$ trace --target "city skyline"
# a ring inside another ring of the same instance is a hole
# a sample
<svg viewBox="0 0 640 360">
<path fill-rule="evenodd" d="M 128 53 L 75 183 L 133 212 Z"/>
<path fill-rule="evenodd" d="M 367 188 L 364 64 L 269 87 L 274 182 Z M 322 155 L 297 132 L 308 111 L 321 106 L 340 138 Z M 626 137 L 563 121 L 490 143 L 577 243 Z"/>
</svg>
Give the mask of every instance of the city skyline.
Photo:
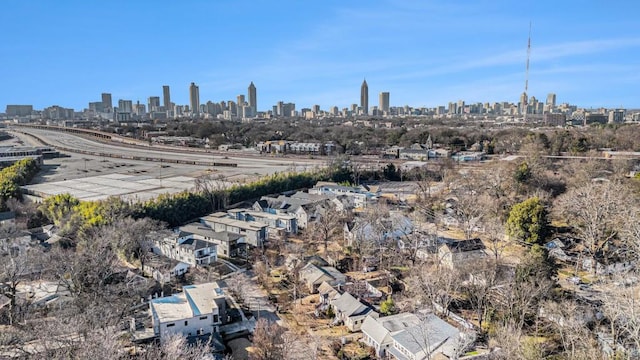
<svg viewBox="0 0 640 360">
<path fill-rule="evenodd" d="M 366 77 L 371 94 L 393 92 L 392 106 L 432 107 L 461 99 L 471 102 L 517 101 L 524 88 L 526 49 L 529 22 L 532 22 L 531 68 L 528 94 L 542 99 L 549 93 L 559 93 L 558 103 L 574 103 L 583 107 L 640 108 L 637 86 L 640 68 L 636 61 L 640 43 L 633 16 L 637 4 L 584 4 L 573 1 L 554 3 L 542 1 L 534 7 L 525 4 L 482 1 L 472 4 L 460 2 L 373 1 L 344 4 L 334 0 L 319 4 L 285 1 L 279 6 L 250 1 L 238 9 L 229 2 L 176 4 L 162 1 L 151 7 L 140 4 L 124 3 L 101 10 L 97 17 L 95 5 L 77 1 L 52 4 L 41 0 L 26 3 L 4 2 L 0 19 L 6 27 L 20 29 L 7 39 L 0 78 L 0 109 L 9 104 L 33 104 L 36 109 L 56 105 L 81 109 L 96 98 L 87 94 L 111 93 L 114 100 L 125 99 L 143 103 L 150 97 L 163 96 L 161 85 L 171 86 L 171 101 L 177 104 L 190 104 L 188 88 L 191 81 L 199 85 L 200 102 L 236 99 L 238 94 L 245 94 L 251 80 L 260 88 L 259 112 L 267 110 L 279 101 L 294 102 L 301 108 L 319 104 L 324 110 L 334 106 L 344 108 L 358 102 L 357 85 Z M 247 41 L 217 42 L 215 46 L 201 46 L 229 35 Z M 208 15 L 217 17 L 215 31 L 210 30 Z M 162 20 L 172 24 L 167 30 L 157 26 Z M 164 39 L 156 42 L 139 42 L 148 38 Z M 116 23 L 127 23 L 124 27 L 112 26 Z M 264 27 L 264 19 L 270 19 L 269 26 Z"/>
</svg>

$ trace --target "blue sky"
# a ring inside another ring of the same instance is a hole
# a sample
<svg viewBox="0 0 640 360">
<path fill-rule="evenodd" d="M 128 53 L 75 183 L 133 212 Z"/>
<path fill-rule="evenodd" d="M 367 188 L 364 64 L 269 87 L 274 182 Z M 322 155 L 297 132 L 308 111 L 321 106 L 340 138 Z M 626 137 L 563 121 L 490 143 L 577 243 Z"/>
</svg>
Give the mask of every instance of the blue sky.
<svg viewBox="0 0 640 360">
<path fill-rule="evenodd" d="M 531 1 L 325 0 L 169 1 L 5 0 L 0 3 L 1 46 L 0 51 L 0 112 L 6 104 L 33 104 L 37 109 L 54 104 L 82 110 L 91 101 L 99 101 L 101 92 L 111 92 L 115 103 L 120 98 L 146 103 L 147 96 L 161 96 L 163 84 L 171 85 L 172 100 L 180 105 L 188 103 L 188 85 L 194 80 L 200 87 L 201 102 L 233 99 L 246 92 L 251 80 L 257 85 L 259 110 L 267 110 L 279 100 L 296 103 L 298 109 L 318 104 L 324 109 L 334 105 L 343 108 L 359 101 L 359 88 L 364 77 L 368 80 L 371 106 L 377 105 L 377 93 L 389 90 L 392 106 L 435 106 L 462 99 L 468 102 L 516 101 L 524 88 L 527 32 L 532 21 L 532 39 L 529 94 L 543 100 L 549 92 L 557 93 L 558 102 L 567 102 L 586 107 L 640 107 L 640 27 L 637 19 L 640 1 Z"/>
</svg>

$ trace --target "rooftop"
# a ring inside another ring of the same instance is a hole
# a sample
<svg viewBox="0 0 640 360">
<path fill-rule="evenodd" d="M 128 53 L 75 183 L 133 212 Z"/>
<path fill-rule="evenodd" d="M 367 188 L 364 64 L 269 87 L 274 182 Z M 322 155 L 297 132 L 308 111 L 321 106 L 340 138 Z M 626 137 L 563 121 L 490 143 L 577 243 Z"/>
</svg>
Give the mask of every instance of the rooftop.
<svg viewBox="0 0 640 360">
<path fill-rule="evenodd" d="M 199 285 L 188 285 L 183 287 L 183 292 L 169 296 L 151 300 L 150 305 L 153 312 L 161 323 L 181 320 L 190 318 L 204 314 L 212 313 L 212 309 L 217 308 L 216 299 L 225 296 L 217 283 L 213 282 Z"/>
</svg>

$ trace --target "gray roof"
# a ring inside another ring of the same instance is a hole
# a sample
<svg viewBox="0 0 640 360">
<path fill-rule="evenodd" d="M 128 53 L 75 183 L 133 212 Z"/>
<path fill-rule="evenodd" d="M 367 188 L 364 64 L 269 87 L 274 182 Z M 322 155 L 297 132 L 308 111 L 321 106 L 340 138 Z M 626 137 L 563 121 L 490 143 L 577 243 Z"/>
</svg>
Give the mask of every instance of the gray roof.
<svg viewBox="0 0 640 360">
<path fill-rule="evenodd" d="M 244 237 L 243 235 L 229 232 L 227 231 L 217 232 L 207 226 L 203 225 L 199 223 L 190 223 L 179 228 L 180 231 L 179 236 L 183 236 L 191 234 L 209 238 L 217 240 L 224 242 L 232 242 Z"/>
<path fill-rule="evenodd" d="M 197 239 L 187 239 L 178 246 L 181 246 L 188 247 L 195 251 L 198 250 L 206 248 L 216 247 L 217 245 L 214 243 L 208 241 Z"/>
<path fill-rule="evenodd" d="M 332 302 L 332 306 L 334 307 L 336 311 L 347 316 L 348 317 L 352 316 L 363 315 L 371 311 L 373 309 L 369 306 L 364 304 L 350 294 L 349 293 L 345 293 Z"/>
<path fill-rule="evenodd" d="M 467 252 L 481 250 L 485 250 L 485 246 L 481 239 L 476 238 L 474 239 L 463 240 L 457 241 L 453 241 L 445 243 L 445 246 L 452 252 L 456 252 L 458 253 L 463 252 Z"/>
<path fill-rule="evenodd" d="M 419 356 L 416 358 L 420 359 L 424 357 L 428 354 L 438 353 L 442 353 L 446 355 L 451 355 L 454 349 L 457 344 L 460 333 L 458 329 L 431 313 L 427 315 L 425 319 L 418 324 L 410 327 L 392 336 L 393 340 L 412 353 Z"/>
<path fill-rule="evenodd" d="M 333 281 L 334 278 L 330 275 L 317 266 L 311 263 L 306 264 L 300 271 L 300 277 L 306 281 L 311 283 L 315 283 L 319 280 L 324 276 L 330 277 Z"/>
<path fill-rule="evenodd" d="M 369 316 L 364 320 L 361 330 L 365 334 L 372 338 L 376 343 L 381 344 L 391 343 L 393 341 L 392 336 L 408 328 L 408 327 L 417 325 L 420 321 L 418 317 L 411 313 L 401 313 L 399 314 L 377 318 Z"/>
</svg>

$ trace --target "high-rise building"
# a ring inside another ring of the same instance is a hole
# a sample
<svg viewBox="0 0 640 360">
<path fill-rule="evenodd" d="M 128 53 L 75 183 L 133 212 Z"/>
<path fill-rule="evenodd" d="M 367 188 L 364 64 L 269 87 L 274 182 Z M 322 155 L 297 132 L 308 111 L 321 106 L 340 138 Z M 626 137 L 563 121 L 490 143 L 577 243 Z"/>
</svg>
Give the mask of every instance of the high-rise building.
<svg viewBox="0 0 640 360">
<path fill-rule="evenodd" d="M 153 112 L 157 111 L 160 106 L 160 97 L 156 96 L 151 96 L 153 97 L 149 97 L 148 100 L 147 108 L 149 112 Z"/>
<path fill-rule="evenodd" d="M 192 113 L 197 115 L 200 109 L 199 87 L 193 82 L 192 82 L 189 89 L 190 97 L 190 108 L 192 112 Z"/>
<path fill-rule="evenodd" d="M 388 92 L 381 92 L 379 95 L 379 108 L 382 112 L 387 113 L 389 113 L 389 109 L 390 93 Z"/>
<path fill-rule="evenodd" d="M 361 86 L 360 105 L 362 109 L 362 111 L 364 115 L 368 115 L 368 85 L 365 78 Z"/>
<path fill-rule="evenodd" d="M 518 106 L 520 115 L 521 114 L 526 114 L 524 113 L 528 111 L 528 97 L 526 92 L 523 92 L 520 97 L 519 106 Z"/>
<path fill-rule="evenodd" d="M 457 112 L 457 114 L 464 114 L 465 108 L 465 101 L 461 100 L 458 100 L 456 108 Z"/>
<path fill-rule="evenodd" d="M 243 106 L 245 103 L 245 95 L 241 95 L 243 94 L 237 96 L 237 102 L 238 106 Z"/>
<path fill-rule="evenodd" d="M 104 110 L 106 112 L 111 112 L 113 108 L 112 95 L 109 93 L 102 93 L 101 96 L 102 101 Z"/>
<path fill-rule="evenodd" d="M 30 115 L 33 111 L 33 106 L 31 105 L 6 105 L 6 110 L 5 112 L 7 116 L 26 116 Z"/>
<path fill-rule="evenodd" d="M 132 113 L 133 111 L 133 104 L 131 100 L 124 100 L 120 99 L 118 102 L 118 112 L 121 113 Z"/>
<path fill-rule="evenodd" d="M 249 105 L 252 109 L 254 116 L 257 112 L 257 97 L 256 88 L 252 81 L 248 88 L 248 101 Z"/>
<path fill-rule="evenodd" d="M 168 85 L 164 85 L 163 88 L 163 105 L 166 110 L 172 109 L 171 108 L 170 89 Z"/>
<path fill-rule="evenodd" d="M 554 108 L 556 105 L 556 94 L 554 93 L 549 93 L 547 96 L 546 105 L 551 106 L 549 107 Z"/>
</svg>

